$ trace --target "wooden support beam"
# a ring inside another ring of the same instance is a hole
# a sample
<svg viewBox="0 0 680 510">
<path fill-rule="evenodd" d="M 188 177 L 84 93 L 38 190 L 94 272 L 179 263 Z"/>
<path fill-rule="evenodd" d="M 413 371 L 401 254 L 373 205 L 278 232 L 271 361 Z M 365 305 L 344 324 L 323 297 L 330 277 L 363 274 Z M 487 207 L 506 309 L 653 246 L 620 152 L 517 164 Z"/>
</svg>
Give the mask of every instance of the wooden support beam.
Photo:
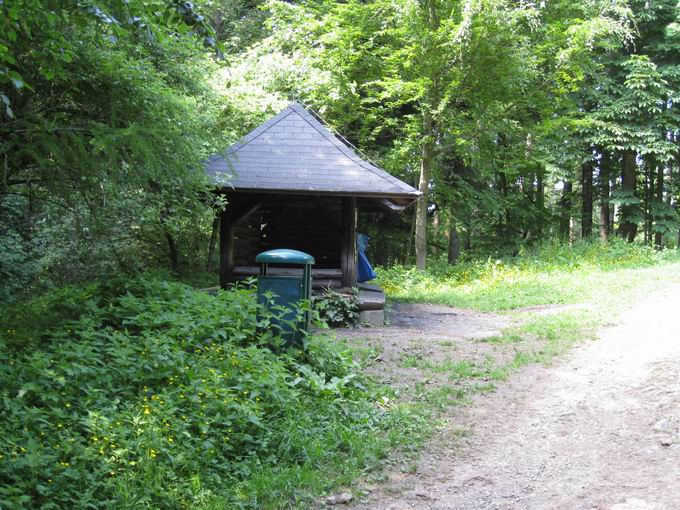
<svg viewBox="0 0 680 510">
<path fill-rule="evenodd" d="M 220 215 L 220 285 L 224 290 L 233 280 L 234 254 L 233 255 L 234 244 L 233 229 L 232 210 L 228 206 Z"/>
<path fill-rule="evenodd" d="M 378 206 L 384 210 L 388 212 L 393 212 L 399 213 L 404 211 L 407 206 L 398 204 L 391 200 L 384 198 L 378 198 L 374 200 Z"/>
<path fill-rule="evenodd" d="M 353 197 L 349 198 L 343 198 L 342 215 L 341 267 L 343 274 L 342 283 L 343 287 L 352 287 L 357 285 L 357 261 L 356 238 L 356 227 L 357 217 L 356 198 Z"/>
</svg>

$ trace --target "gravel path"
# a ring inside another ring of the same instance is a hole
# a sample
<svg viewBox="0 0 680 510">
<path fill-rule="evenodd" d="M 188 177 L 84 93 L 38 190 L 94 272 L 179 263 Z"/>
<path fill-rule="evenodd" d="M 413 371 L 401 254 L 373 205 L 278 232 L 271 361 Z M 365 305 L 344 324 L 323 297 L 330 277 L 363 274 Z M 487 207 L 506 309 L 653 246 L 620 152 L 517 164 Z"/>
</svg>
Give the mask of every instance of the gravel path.
<svg viewBox="0 0 680 510">
<path fill-rule="evenodd" d="M 454 448 L 444 440 L 424 451 L 416 474 L 393 474 L 387 483 L 374 489 L 367 501 L 354 508 L 395 510 L 418 509 L 610 509 L 615 510 L 680 509 L 680 328 L 675 324 L 680 311 L 680 287 L 640 302 L 626 313 L 618 325 L 602 330 L 598 340 L 581 345 L 551 367 L 531 366 L 518 372 L 492 394 L 481 396 L 454 421 L 472 431 L 464 444 Z"/>
</svg>

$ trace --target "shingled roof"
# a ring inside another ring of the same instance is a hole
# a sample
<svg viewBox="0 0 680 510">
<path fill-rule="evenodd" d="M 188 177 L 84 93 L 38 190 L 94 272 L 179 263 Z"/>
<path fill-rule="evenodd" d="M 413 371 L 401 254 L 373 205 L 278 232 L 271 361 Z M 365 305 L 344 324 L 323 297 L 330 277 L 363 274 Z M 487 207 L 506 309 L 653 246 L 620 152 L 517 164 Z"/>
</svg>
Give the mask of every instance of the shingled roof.
<svg viewBox="0 0 680 510">
<path fill-rule="evenodd" d="M 420 192 L 360 157 L 355 151 L 337 137 L 301 104 L 293 102 L 289 107 L 248 134 L 221 154 L 211 155 L 206 164 L 205 170 L 215 183 L 227 189 L 238 191 L 286 192 L 290 193 L 335 195 L 397 199 L 398 203 L 410 203 L 419 197 Z"/>
</svg>

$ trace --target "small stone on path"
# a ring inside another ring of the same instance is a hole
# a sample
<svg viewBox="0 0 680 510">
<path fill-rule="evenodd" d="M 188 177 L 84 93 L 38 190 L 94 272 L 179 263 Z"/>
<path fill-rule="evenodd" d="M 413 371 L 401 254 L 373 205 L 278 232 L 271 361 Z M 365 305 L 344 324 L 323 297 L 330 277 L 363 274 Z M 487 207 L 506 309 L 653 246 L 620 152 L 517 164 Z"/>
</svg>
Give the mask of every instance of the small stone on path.
<svg viewBox="0 0 680 510">
<path fill-rule="evenodd" d="M 326 500 L 326 504 L 329 505 L 348 504 L 354 499 L 351 493 L 346 492 L 336 495 L 329 496 Z"/>
<path fill-rule="evenodd" d="M 417 497 L 427 499 L 431 499 L 431 497 L 429 493 L 423 489 L 416 489 L 414 492 L 414 496 Z"/>
<path fill-rule="evenodd" d="M 660 444 L 665 447 L 671 446 L 673 443 L 673 442 L 672 438 L 666 437 L 668 438 L 663 438 L 660 440 Z"/>
</svg>

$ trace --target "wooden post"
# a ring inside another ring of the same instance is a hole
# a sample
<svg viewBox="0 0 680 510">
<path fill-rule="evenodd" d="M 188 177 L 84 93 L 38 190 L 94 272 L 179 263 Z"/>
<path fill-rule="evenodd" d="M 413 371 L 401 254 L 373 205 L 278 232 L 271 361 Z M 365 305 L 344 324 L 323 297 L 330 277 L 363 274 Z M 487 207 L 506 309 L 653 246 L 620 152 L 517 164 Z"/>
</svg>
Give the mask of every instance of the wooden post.
<svg viewBox="0 0 680 510">
<path fill-rule="evenodd" d="M 234 261 L 233 250 L 234 246 L 232 216 L 232 208 L 229 204 L 225 210 L 220 213 L 220 286 L 224 289 L 232 281 Z"/>
<path fill-rule="evenodd" d="M 342 236 L 341 255 L 342 287 L 354 287 L 357 283 L 357 262 L 356 239 L 356 225 L 357 215 L 356 198 L 342 198 Z"/>
<path fill-rule="evenodd" d="M 262 206 L 264 202 L 264 197 L 260 196 L 251 200 L 237 209 L 234 209 L 231 216 L 231 221 L 232 227 L 238 226 L 241 222 L 245 220 L 250 216 Z"/>
</svg>

